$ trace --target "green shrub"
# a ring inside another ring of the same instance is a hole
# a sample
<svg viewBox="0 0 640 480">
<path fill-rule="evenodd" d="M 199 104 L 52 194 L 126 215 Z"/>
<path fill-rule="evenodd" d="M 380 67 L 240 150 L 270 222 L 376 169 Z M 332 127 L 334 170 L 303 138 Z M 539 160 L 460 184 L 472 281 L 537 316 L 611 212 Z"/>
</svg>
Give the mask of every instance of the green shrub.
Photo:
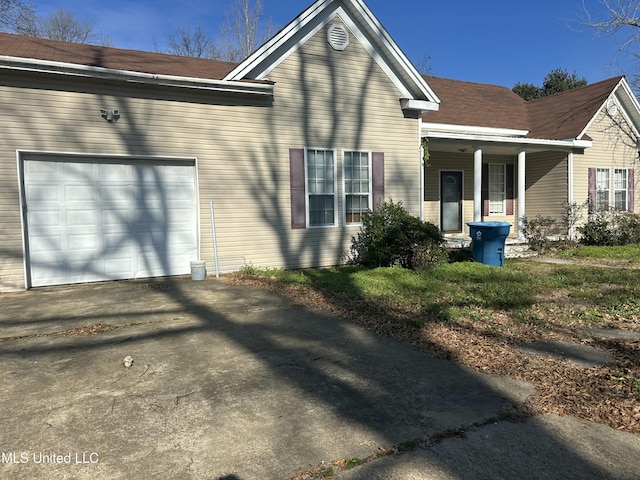
<svg viewBox="0 0 640 480">
<path fill-rule="evenodd" d="M 427 243 L 415 245 L 412 252 L 412 263 L 411 267 L 415 270 L 425 270 L 437 266 L 442 265 L 448 262 L 448 252 L 444 245 L 433 242 L 427 242 Z"/>
<path fill-rule="evenodd" d="M 619 246 L 640 243 L 640 216 L 630 212 L 604 211 L 591 217 L 586 224 L 582 226 L 578 229 L 582 236 L 581 241 L 582 244 L 592 246 Z"/>
<path fill-rule="evenodd" d="M 444 240 L 438 228 L 429 222 L 425 222 L 409 214 L 401 202 L 395 203 L 391 200 L 380 205 L 378 209 L 365 215 L 358 235 L 352 238 L 350 263 L 372 267 L 386 267 L 396 265 L 400 265 L 405 268 L 418 268 L 423 269 L 442 262 L 446 257 L 446 251 L 444 247 Z"/>
<path fill-rule="evenodd" d="M 636 244 L 640 243 L 640 215 L 629 212 L 622 212 L 616 215 L 616 239 L 618 245 L 623 245 Z"/>
<path fill-rule="evenodd" d="M 578 229 L 582 236 L 581 243 L 585 245 L 596 246 L 610 246 L 615 245 L 615 240 L 611 230 L 609 227 L 609 223 L 604 214 L 599 214 L 589 219 L 587 223 Z"/>
</svg>

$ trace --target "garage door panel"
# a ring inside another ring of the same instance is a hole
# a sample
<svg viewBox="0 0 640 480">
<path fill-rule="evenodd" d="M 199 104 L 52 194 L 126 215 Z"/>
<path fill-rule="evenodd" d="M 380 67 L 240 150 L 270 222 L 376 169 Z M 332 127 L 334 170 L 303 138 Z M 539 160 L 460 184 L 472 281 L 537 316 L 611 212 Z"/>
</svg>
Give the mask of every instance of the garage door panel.
<svg viewBox="0 0 640 480">
<path fill-rule="evenodd" d="M 131 178 L 133 174 L 133 170 L 131 166 L 132 165 L 107 163 L 108 164 L 97 164 L 98 171 L 98 175 L 103 179 L 110 181 L 112 180 L 117 182 L 122 180 Z"/>
<path fill-rule="evenodd" d="M 64 201 L 68 203 L 68 204 L 94 202 L 98 201 L 98 193 L 95 186 L 73 185 L 65 186 L 64 193 Z"/>
<path fill-rule="evenodd" d="M 172 275 L 186 274 L 183 267 L 184 263 L 188 264 L 194 257 L 187 254 L 178 255 L 167 259 L 163 261 L 155 255 L 147 255 L 141 254 L 137 257 L 138 273 L 139 277 L 163 276 L 165 271 L 175 272 Z"/>
<path fill-rule="evenodd" d="M 99 252 L 101 245 L 100 239 L 97 234 L 86 234 L 88 233 L 76 234 L 70 233 L 68 236 L 68 249 L 77 252 L 92 252 L 90 253 Z"/>
<path fill-rule="evenodd" d="M 99 219 L 95 212 L 95 209 L 88 209 L 68 209 L 66 212 L 66 225 L 69 227 L 80 226 L 84 228 L 97 226 Z"/>
<path fill-rule="evenodd" d="M 30 252 L 36 254 L 47 253 L 62 252 L 65 250 L 64 239 L 62 235 L 33 235 L 30 239 Z"/>
<path fill-rule="evenodd" d="M 50 227 L 60 227 L 63 223 L 61 218 L 65 213 L 58 210 L 31 210 L 30 214 L 34 219 L 34 223 L 42 228 L 46 228 L 47 231 L 50 231 Z"/>
<path fill-rule="evenodd" d="M 114 208 L 111 206 L 109 206 L 105 209 L 103 209 L 101 219 L 102 219 L 101 224 L 105 227 L 116 227 L 125 224 L 130 221 L 131 216 L 129 207 L 123 208 Z"/>
<path fill-rule="evenodd" d="M 100 186 L 100 197 L 101 203 L 105 206 L 111 206 L 115 208 L 120 208 L 131 205 L 135 202 L 137 197 L 134 192 L 135 188 L 131 185 L 109 185 L 109 186 Z"/>
<path fill-rule="evenodd" d="M 42 161 L 31 161 L 24 164 L 24 168 L 25 174 L 34 179 L 50 179 L 58 175 L 61 168 L 61 166 L 58 162 Z"/>
<path fill-rule="evenodd" d="M 24 188 L 27 205 L 27 220 L 29 263 L 32 286 L 116 279 L 185 274 L 190 272 L 190 261 L 198 258 L 197 205 L 194 164 L 162 165 L 160 161 L 154 163 L 119 160 L 103 162 L 96 161 L 74 162 L 52 157 L 51 161 L 42 160 L 24 160 Z"/>
<path fill-rule="evenodd" d="M 105 274 L 113 279 L 117 279 L 121 278 L 126 275 L 129 275 L 132 269 L 132 263 L 131 259 L 114 259 L 112 260 L 105 260 Z"/>
<path fill-rule="evenodd" d="M 53 177 L 48 183 L 44 184 L 40 183 L 32 184 L 27 186 L 25 190 L 27 198 L 32 199 L 47 199 L 50 204 L 55 204 L 59 203 L 62 196 L 59 187 L 49 184 L 56 181 Z"/>
</svg>

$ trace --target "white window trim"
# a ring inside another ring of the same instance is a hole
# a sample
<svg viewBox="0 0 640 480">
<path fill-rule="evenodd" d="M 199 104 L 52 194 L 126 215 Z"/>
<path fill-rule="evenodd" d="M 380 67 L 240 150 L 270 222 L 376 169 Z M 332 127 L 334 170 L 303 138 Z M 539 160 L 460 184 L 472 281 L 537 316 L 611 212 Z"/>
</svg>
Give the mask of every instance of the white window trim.
<svg viewBox="0 0 640 480">
<path fill-rule="evenodd" d="M 597 203 L 597 194 L 598 190 L 597 183 L 597 174 L 598 170 L 606 170 L 609 172 L 608 205 L 608 209 L 615 209 L 616 205 L 615 172 L 617 170 L 625 170 L 626 193 L 625 204 L 625 209 L 620 211 L 629 212 L 629 186 L 628 182 L 629 174 L 629 167 L 596 167 L 596 201 Z M 600 207 L 596 204 L 596 211 L 600 211 Z"/>
<path fill-rule="evenodd" d="M 488 170 L 488 193 L 487 191 L 489 206 L 489 216 L 506 216 L 506 203 L 507 197 L 506 193 L 507 183 L 507 171 L 505 163 L 489 163 Z M 492 191 L 491 172 L 491 165 L 502 167 L 503 182 L 502 201 L 502 213 L 493 213 L 491 210 L 491 195 Z"/>
<path fill-rule="evenodd" d="M 346 180 L 345 157 L 346 153 L 363 153 L 367 154 L 368 158 L 369 183 L 368 198 L 368 207 L 369 211 L 373 211 L 372 201 L 373 203 L 372 182 L 372 152 L 367 150 L 346 149 L 342 151 L 342 194 L 343 206 L 342 210 L 343 216 L 343 225 L 348 227 L 355 226 L 361 226 L 363 222 L 347 222 L 347 203 Z"/>
<path fill-rule="evenodd" d="M 339 225 L 338 220 L 338 192 L 337 163 L 338 163 L 337 150 L 332 148 L 312 147 L 305 147 L 304 152 L 305 189 L 305 196 L 306 224 L 308 229 L 334 228 Z M 308 152 L 311 151 L 329 151 L 333 153 L 334 165 L 333 164 L 334 176 L 334 191 L 333 195 L 334 199 L 334 221 L 332 224 L 314 225 L 310 224 L 311 217 L 309 209 L 309 199 L 312 194 L 309 192 L 308 157 Z"/>
</svg>

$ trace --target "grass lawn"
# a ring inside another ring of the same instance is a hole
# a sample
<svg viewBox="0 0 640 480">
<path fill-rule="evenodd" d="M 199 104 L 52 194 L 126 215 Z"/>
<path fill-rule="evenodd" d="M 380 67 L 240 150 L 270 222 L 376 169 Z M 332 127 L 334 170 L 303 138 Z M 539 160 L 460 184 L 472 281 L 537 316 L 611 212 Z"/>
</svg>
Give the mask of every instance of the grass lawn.
<svg viewBox="0 0 640 480">
<path fill-rule="evenodd" d="M 355 267 L 293 271 L 248 269 L 231 277 L 234 282 L 256 284 L 282 293 L 305 305 L 330 311 L 354 321 L 378 333 L 411 343 L 429 354 L 452 360 L 484 372 L 513 376 L 533 383 L 539 393 L 530 402 L 530 412 L 569 414 L 604 423 L 616 428 L 640 433 L 640 341 L 596 340 L 588 334 L 588 328 L 617 328 L 640 332 L 640 268 L 633 268 L 640 260 L 640 246 L 614 248 L 584 247 L 563 253 L 562 257 L 574 259 L 578 264 L 564 265 L 540 263 L 525 259 L 507 260 L 503 268 L 471 262 L 450 263 L 424 272 L 413 272 L 399 267 L 370 269 Z M 581 369 L 565 361 L 531 357 L 519 352 L 518 346 L 541 340 L 559 340 L 589 344 L 615 354 L 616 362 L 599 368 Z"/>
</svg>

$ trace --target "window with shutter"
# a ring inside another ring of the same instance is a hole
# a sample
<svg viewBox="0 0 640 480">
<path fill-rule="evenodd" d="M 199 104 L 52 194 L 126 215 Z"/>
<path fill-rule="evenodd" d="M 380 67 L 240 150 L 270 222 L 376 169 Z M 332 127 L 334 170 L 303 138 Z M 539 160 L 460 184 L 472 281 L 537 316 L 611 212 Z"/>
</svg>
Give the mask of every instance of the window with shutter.
<svg viewBox="0 0 640 480">
<path fill-rule="evenodd" d="M 308 227 L 319 227 L 334 226 L 338 224 L 337 199 L 337 180 L 336 176 L 337 164 L 334 150 L 326 149 L 289 149 L 290 165 L 291 229 L 304 229 Z M 371 209 L 375 210 L 384 200 L 384 153 L 378 152 L 345 151 L 343 157 L 344 201 L 344 225 L 361 223 L 362 215 Z"/>
</svg>

